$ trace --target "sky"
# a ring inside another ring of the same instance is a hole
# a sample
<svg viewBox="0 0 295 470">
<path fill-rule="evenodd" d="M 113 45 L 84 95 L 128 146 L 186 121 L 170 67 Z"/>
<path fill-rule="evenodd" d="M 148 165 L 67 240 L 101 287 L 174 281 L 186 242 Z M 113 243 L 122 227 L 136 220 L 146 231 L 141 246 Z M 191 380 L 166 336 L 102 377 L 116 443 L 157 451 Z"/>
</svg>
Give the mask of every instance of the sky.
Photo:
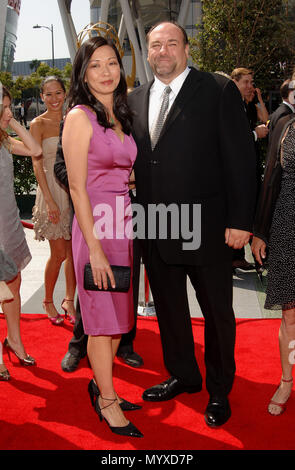
<svg viewBox="0 0 295 470">
<path fill-rule="evenodd" d="M 17 41 L 16 46 L 15 61 L 31 61 L 35 59 L 39 60 L 52 58 L 51 36 L 51 32 L 45 28 L 33 29 L 33 26 L 37 24 L 51 28 L 51 24 L 53 24 L 54 40 L 54 52 L 55 58 L 70 58 L 57 0 L 22 0 L 17 30 Z M 90 5 L 89 0 L 72 0 L 71 12 L 77 35 L 90 21 Z"/>
</svg>

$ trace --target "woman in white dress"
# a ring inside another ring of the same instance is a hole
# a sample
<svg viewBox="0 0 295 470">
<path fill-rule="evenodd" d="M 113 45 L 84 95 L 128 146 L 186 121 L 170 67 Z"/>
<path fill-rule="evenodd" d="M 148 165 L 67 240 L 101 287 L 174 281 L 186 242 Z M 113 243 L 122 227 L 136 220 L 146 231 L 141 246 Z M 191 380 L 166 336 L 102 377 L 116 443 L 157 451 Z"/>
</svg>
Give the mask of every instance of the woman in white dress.
<svg viewBox="0 0 295 470">
<path fill-rule="evenodd" d="M 59 325 L 63 323 L 64 319 L 58 312 L 53 302 L 53 294 L 62 263 L 66 261 L 64 265 L 66 285 L 65 297 L 61 305 L 65 312 L 65 316 L 69 315 L 70 322 L 74 324 L 76 311 L 74 305 L 74 299 L 76 283 L 73 265 L 71 241 L 71 232 L 72 210 L 68 192 L 58 182 L 54 174 L 54 166 L 59 138 L 59 131 L 65 97 L 65 88 L 61 79 L 51 75 L 45 79 L 41 86 L 41 97 L 47 108 L 46 112 L 37 117 L 31 122 L 30 131 L 33 136 L 42 147 L 42 156 L 33 159 L 33 166 L 38 185 L 35 205 L 33 209 L 33 218 L 35 237 L 39 241 L 48 239 L 50 247 L 50 255 L 45 268 L 45 298 L 43 302 L 43 307 L 53 325 Z"/>
<path fill-rule="evenodd" d="M 2 310 L 5 316 L 7 325 L 7 336 L 4 342 L 4 346 L 9 354 L 12 352 L 23 366 L 29 366 L 37 364 L 35 359 L 28 355 L 23 344 L 21 336 L 20 327 L 21 301 L 20 297 L 21 275 L 21 270 L 25 268 L 31 259 L 31 255 L 26 241 L 14 193 L 14 179 L 12 154 L 24 156 L 38 156 L 41 152 L 41 147 L 24 127 L 19 124 L 13 117 L 11 109 L 11 96 L 8 90 L 2 86 L 0 81 L 0 248 L 15 263 L 17 273 L 7 284 L 11 293 L 13 298 L 1 302 Z M 0 359 L 0 380 L 9 380 L 10 376 L 1 356 Z M 18 135 L 19 139 L 11 138 L 6 131 L 8 127 Z"/>
</svg>

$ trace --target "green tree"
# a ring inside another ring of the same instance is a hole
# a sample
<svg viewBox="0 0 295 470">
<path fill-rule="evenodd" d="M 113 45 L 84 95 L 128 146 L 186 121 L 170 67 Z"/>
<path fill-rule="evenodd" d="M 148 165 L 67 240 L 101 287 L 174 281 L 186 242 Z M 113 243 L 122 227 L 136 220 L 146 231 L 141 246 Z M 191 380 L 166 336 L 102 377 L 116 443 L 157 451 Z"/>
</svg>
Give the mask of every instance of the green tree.
<svg viewBox="0 0 295 470">
<path fill-rule="evenodd" d="M 63 78 L 65 82 L 66 88 L 68 90 L 70 84 L 70 80 L 72 71 L 72 63 L 70 62 L 68 62 L 65 66 L 63 70 Z"/>
<path fill-rule="evenodd" d="M 34 71 L 36 71 L 40 65 L 41 63 L 38 59 L 34 59 L 29 65 L 31 70 Z"/>
<path fill-rule="evenodd" d="M 61 70 L 56 67 L 52 68 L 47 64 L 41 62 L 37 60 L 32 61 L 30 65 L 31 70 L 35 70 L 28 76 L 24 77 L 20 76 L 13 80 L 11 73 L 7 72 L 0 72 L 0 81 L 4 86 L 8 88 L 13 98 L 17 99 L 21 99 L 26 91 L 33 93 L 35 89 L 34 96 L 39 95 L 40 91 L 40 87 L 41 83 L 45 77 L 52 75 L 58 76 L 63 79 L 67 89 L 69 84 L 72 68 L 71 62 L 66 64 L 63 70 Z"/>
<path fill-rule="evenodd" d="M 13 86 L 13 82 L 11 73 L 7 72 L 0 71 L 0 81 L 4 86 L 10 90 L 11 90 Z"/>
<path fill-rule="evenodd" d="M 18 76 L 14 82 L 11 73 L 7 72 L 0 72 L 0 82 L 9 90 L 11 94 L 14 99 L 18 99 L 22 98 L 22 94 L 24 90 L 26 90 L 33 87 L 31 76 L 28 77 Z"/>
<path fill-rule="evenodd" d="M 191 38 L 191 53 L 193 60 L 201 70 L 212 71 L 218 70 L 230 74 L 235 67 L 245 67 L 253 69 L 255 73 L 255 82 L 261 87 L 268 90 L 274 78 L 281 79 L 291 74 L 291 66 L 294 60 L 295 42 L 294 27 L 291 20 L 295 8 L 290 6 L 291 2 L 280 0 L 202 0 L 203 20 L 196 37 Z"/>
</svg>

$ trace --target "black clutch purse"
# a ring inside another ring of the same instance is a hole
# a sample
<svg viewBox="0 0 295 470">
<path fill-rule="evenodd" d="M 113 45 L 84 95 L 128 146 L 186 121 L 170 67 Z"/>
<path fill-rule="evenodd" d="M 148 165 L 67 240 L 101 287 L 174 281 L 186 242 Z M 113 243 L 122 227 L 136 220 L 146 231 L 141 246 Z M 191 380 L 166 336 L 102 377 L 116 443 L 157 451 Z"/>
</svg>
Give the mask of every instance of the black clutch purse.
<svg viewBox="0 0 295 470">
<path fill-rule="evenodd" d="M 111 269 L 112 269 L 115 280 L 116 287 L 112 288 L 109 277 L 107 275 L 108 289 L 100 288 L 94 284 L 91 266 L 90 263 L 86 263 L 84 269 L 84 290 L 100 291 L 104 292 L 108 291 L 117 292 L 128 292 L 130 287 L 131 268 L 128 266 L 121 266 L 111 265 Z"/>
</svg>

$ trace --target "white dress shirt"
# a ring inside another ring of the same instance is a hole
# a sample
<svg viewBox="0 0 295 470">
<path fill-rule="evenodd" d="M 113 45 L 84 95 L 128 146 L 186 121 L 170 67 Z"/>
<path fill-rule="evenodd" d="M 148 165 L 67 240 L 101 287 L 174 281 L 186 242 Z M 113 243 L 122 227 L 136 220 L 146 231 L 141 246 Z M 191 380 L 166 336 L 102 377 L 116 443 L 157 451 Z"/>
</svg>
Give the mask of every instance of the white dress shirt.
<svg viewBox="0 0 295 470">
<path fill-rule="evenodd" d="M 163 97 L 163 92 L 167 85 L 162 82 L 155 76 L 155 80 L 153 84 L 150 89 L 149 104 L 149 129 L 150 133 L 155 123 L 159 113 Z M 169 85 L 172 90 L 169 95 L 169 100 L 168 113 L 172 105 L 184 82 L 190 71 L 188 66 L 184 71 L 173 80 Z"/>
</svg>

